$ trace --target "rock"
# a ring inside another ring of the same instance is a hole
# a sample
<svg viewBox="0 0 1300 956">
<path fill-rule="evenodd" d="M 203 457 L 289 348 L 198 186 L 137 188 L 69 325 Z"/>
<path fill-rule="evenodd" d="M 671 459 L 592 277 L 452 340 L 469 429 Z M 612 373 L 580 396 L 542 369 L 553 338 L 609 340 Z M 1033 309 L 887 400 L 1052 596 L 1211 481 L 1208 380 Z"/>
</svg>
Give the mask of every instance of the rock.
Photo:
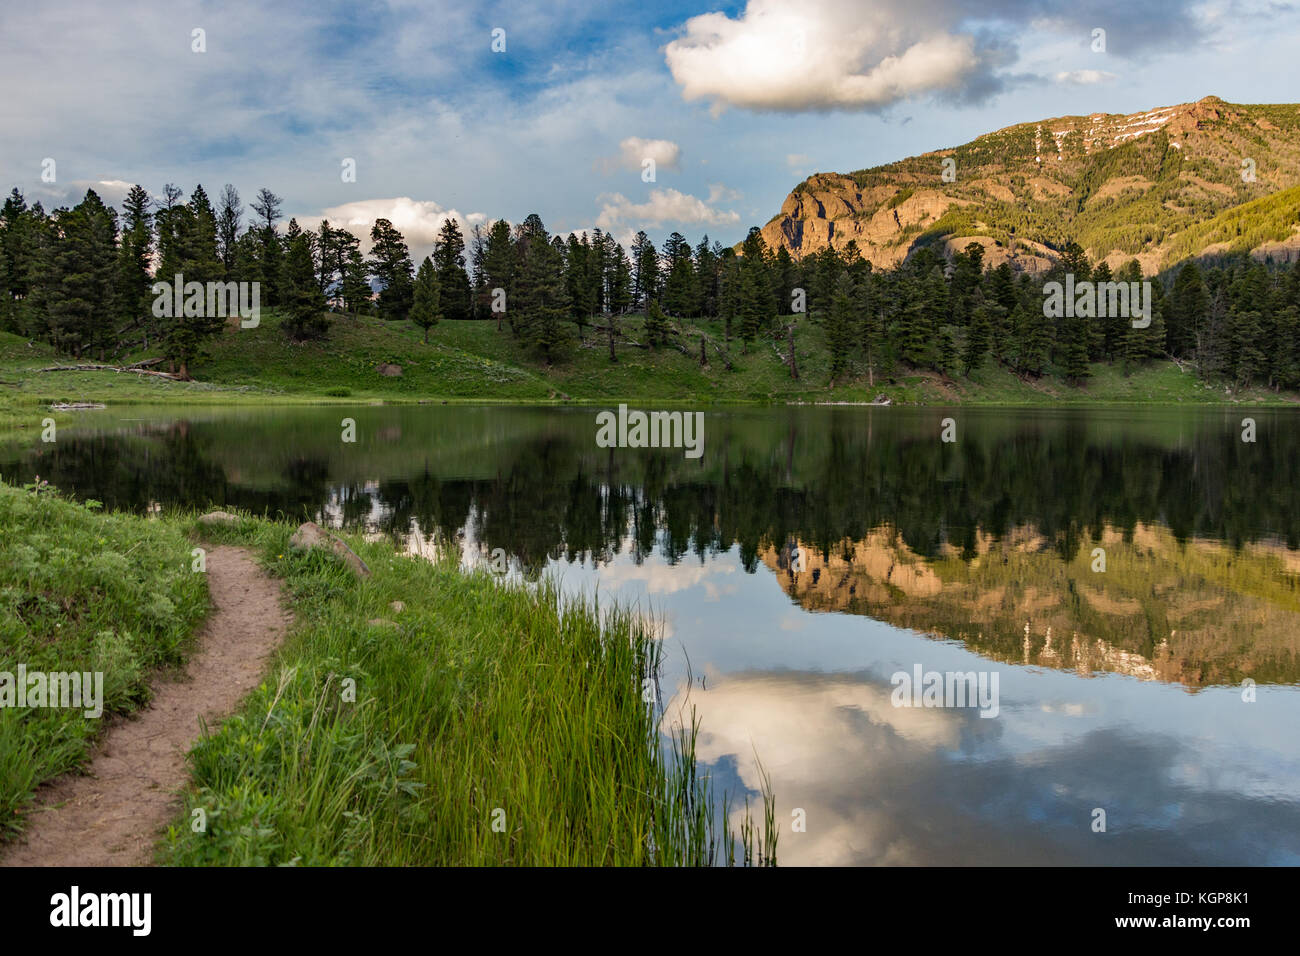
<svg viewBox="0 0 1300 956">
<path fill-rule="evenodd" d="M 199 522 L 208 526 L 220 525 L 229 526 L 237 523 L 240 519 L 236 515 L 220 510 L 215 510 L 199 517 Z"/>
<path fill-rule="evenodd" d="M 401 366 L 394 364 L 386 363 L 382 363 L 376 367 L 379 374 L 386 377 L 401 377 L 403 373 Z"/>
<path fill-rule="evenodd" d="M 891 399 L 883 393 L 879 393 L 875 398 L 871 404 L 881 406 L 887 406 L 891 404 Z"/>
<path fill-rule="evenodd" d="M 390 602 L 389 607 L 395 614 L 401 614 L 405 609 L 405 603 L 397 599 L 397 601 Z"/>
<path fill-rule="evenodd" d="M 368 626 L 378 627 L 393 628 L 397 627 L 396 623 L 385 619 L 377 618 L 368 620 Z"/>
<path fill-rule="evenodd" d="M 295 550 L 328 549 L 342 559 L 358 577 L 368 577 L 372 574 L 364 561 L 342 540 L 310 521 L 302 524 L 290 539 L 289 546 Z"/>
</svg>

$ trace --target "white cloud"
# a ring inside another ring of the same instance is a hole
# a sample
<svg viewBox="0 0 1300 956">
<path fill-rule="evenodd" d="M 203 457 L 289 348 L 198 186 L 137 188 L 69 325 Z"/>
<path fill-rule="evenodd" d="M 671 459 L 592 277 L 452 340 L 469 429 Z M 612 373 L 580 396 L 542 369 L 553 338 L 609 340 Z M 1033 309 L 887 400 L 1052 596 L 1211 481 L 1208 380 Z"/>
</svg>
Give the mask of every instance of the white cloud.
<svg viewBox="0 0 1300 956">
<path fill-rule="evenodd" d="M 664 223 L 723 225 L 740 223 L 740 217 L 736 212 L 716 209 L 700 198 L 671 189 L 652 189 L 648 202 L 636 204 L 620 193 L 605 194 L 597 198 L 602 206 L 596 225 L 605 230 L 616 229 L 629 223 L 640 225 L 660 225 Z"/>
<path fill-rule="evenodd" d="M 775 795 L 777 820 L 790 821 L 793 807 L 804 808 L 811 826 L 795 840 L 782 835 L 777 856 L 786 865 L 898 864 L 924 862 L 916 842 L 917 817 L 910 817 L 890 799 L 903 781 L 936 765 L 936 755 L 956 751 L 962 740 L 962 715 L 955 710 L 894 707 L 889 685 L 837 675 L 750 673 L 713 677 L 706 688 L 679 688 L 665 708 L 663 731 L 688 721 L 693 707 L 701 724 L 695 754 L 703 767 L 733 760 L 738 776 L 748 790 L 759 791 L 766 771 Z M 729 824 L 738 831 L 744 808 L 733 811 Z"/>
<path fill-rule="evenodd" d="M 1055 73 L 1055 82 L 1072 85 L 1093 85 L 1110 81 L 1115 79 L 1116 75 L 1110 72 L 1090 69 L 1072 71 Z"/>
<path fill-rule="evenodd" d="M 417 263 L 430 253 L 439 231 L 448 219 L 457 220 L 468 243 L 468 234 L 474 225 L 487 223 L 488 217 L 481 213 L 463 214 L 453 209 L 445 209 L 434 201 L 413 199 L 408 197 L 361 200 L 327 208 L 318 216 L 297 216 L 300 225 L 306 230 L 317 228 L 322 220 L 328 220 L 333 228 L 345 228 L 361 240 L 363 249 L 370 248 L 370 231 L 376 219 L 387 218 L 405 238 L 413 259 Z"/>
<path fill-rule="evenodd" d="M 676 171 L 680 170 L 681 147 L 673 141 L 661 139 L 646 139 L 639 137 L 627 137 L 620 142 L 618 156 L 606 157 L 597 162 L 597 167 L 607 172 L 620 168 L 640 172 L 646 159 L 652 160 L 656 168 Z"/>
<path fill-rule="evenodd" d="M 633 598 L 638 591 L 650 595 L 666 595 L 699 587 L 703 589 L 707 597 L 715 601 L 723 594 L 734 593 L 735 585 L 725 581 L 736 570 L 733 566 L 721 563 L 699 564 L 688 562 L 669 564 L 656 558 L 638 564 L 628 561 L 617 561 L 606 566 L 601 573 L 601 588 L 617 591 L 626 588 Z"/>
<path fill-rule="evenodd" d="M 709 186 L 709 197 L 707 201 L 710 204 L 715 204 L 721 202 L 726 202 L 737 201 L 743 197 L 743 193 L 737 190 L 731 188 L 721 183 L 711 183 Z"/>
<path fill-rule="evenodd" d="M 953 32 L 960 19 L 957 11 L 940 4 L 893 0 L 868 7 L 855 0 L 750 0 L 737 20 L 718 12 L 689 18 L 681 36 L 665 46 L 666 61 L 686 100 L 709 100 L 717 112 L 729 105 L 756 110 L 878 109 L 920 93 L 962 94 L 968 84 L 987 79 L 987 65 L 976 48 L 975 36 Z"/>
</svg>

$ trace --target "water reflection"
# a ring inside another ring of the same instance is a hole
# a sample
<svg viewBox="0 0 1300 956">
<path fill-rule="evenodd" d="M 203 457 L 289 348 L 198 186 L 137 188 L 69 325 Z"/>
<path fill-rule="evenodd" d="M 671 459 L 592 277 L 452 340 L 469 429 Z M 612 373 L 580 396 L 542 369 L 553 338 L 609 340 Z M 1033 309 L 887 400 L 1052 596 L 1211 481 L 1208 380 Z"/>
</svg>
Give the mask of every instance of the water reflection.
<svg viewBox="0 0 1300 956">
<path fill-rule="evenodd" d="M 664 687 L 676 691 L 668 712 L 693 705 L 704 721 L 700 752 L 718 778 L 757 792 L 759 754 L 778 794 L 782 861 L 817 863 L 1299 863 L 1300 721 L 1300 510 L 1293 478 L 1300 460 L 1300 433 L 1290 412 L 1257 410 L 1258 442 L 1240 442 L 1239 414 L 1219 411 L 945 411 L 925 409 L 790 409 L 709 411 L 704 458 L 690 461 L 671 451 L 598 449 L 594 409 L 349 408 L 358 425 L 355 446 L 339 441 L 338 410 L 309 409 L 196 413 L 132 412 L 144 420 L 61 430 L 58 444 L 0 447 L 0 473 L 10 482 L 42 478 L 116 508 L 231 506 L 330 523 L 391 537 L 412 553 L 433 555 L 447 537 L 482 559 L 500 548 L 525 577 L 557 572 L 573 590 L 611 595 L 663 613 L 669 655 Z M 890 701 L 890 674 L 915 667 L 999 673 L 1002 701 L 993 721 L 971 710 L 897 708 Z M 939 420 L 957 417 L 959 442 L 939 442 Z M 789 832 L 796 807 L 808 817 L 807 833 Z M 1107 810 L 1107 833 L 1090 828 L 1096 808 Z M 1241 700 L 1246 677 L 1259 687 L 1255 704 Z"/>
</svg>

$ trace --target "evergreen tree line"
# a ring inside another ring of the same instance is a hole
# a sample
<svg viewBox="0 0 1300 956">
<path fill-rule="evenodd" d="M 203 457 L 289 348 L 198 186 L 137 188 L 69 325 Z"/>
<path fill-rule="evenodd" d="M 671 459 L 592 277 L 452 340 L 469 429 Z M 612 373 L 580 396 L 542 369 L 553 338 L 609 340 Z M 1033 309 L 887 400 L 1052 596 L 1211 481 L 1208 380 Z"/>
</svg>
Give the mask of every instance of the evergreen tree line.
<svg viewBox="0 0 1300 956">
<path fill-rule="evenodd" d="M 170 183 L 157 200 L 135 185 L 118 213 L 90 189 L 78 205 L 48 213 L 14 189 L 0 210 L 0 329 L 50 343 L 69 355 L 105 360 L 137 347 L 157 349 L 183 375 L 232 316 L 154 314 L 154 281 L 258 282 L 261 306 L 278 310 L 287 336 L 300 341 L 327 336 L 332 313 L 372 314 L 393 321 L 411 320 L 426 332 L 441 320 L 494 319 L 550 364 L 593 334 L 604 336 L 613 362 L 620 344 L 691 351 L 696 333 L 703 362 L 707 343 L 729 358 L 734 340 L 747 352 L 757 340 L 789 338 L 791 374 L 795 373 L 793 328 L 804 321 L 822 327 L 833 381 L 864 373 L 871 384 L 903 367 L 964 376 L 993 361 L 1024 377 L 1056 372 L 1077 383 L 1088 377 L 1090 362 L 1137 366 L 1164 355 L 1194 363 L 1204 376 L 1280 388 L 1300 388 L 1300 264 L 1278 267 L 1241 257 L 1203 271 L 1193 260 L 1163 278 L 1144 276 L 1136 259 L 1113 272 L 1105 262 L 1091 263 L 1076 243 L 1065 244 L 1053 269 L 1034 277 L 1005 264 L 985 269 L 983 247 L 974 242 L 950 258 L 925 245 L 895 269 L 874 269 L 852 243 L 795 260 L 786 249 L 769 250 L 756 226 L 736 249 L 703 238 L 695 247 L 675 231 L 660 249 L 641 231 L 627 250 L 608 233 L 551 235 L 535 213 L 516 226 L 502 220 L 473 228 L 467 242 L 456 219 L 445 220 L 431 254 L 416 267 L 403 234 L 386 218 L 373 223 L 370 256 L 363 256 L 357 236 L 324 220 L 316 230 L 303 230 L 294 218 L 282 227 L 282 198 L 263 187 L 246 211 L 236 188 L 226 185 L 214 206 L 201 185 L 187 199 Z M 1152 282 L 1151 323 L 1135 329 L 1127 316 L 1047 316 L 1042 285 L 1072 274 L 1076 282 Z M 714 320 L 721 328 L 721 344 L 681 324 L 687 318 Z M 619 318 L 644 312 L 639 331 Z"/>
</svg>

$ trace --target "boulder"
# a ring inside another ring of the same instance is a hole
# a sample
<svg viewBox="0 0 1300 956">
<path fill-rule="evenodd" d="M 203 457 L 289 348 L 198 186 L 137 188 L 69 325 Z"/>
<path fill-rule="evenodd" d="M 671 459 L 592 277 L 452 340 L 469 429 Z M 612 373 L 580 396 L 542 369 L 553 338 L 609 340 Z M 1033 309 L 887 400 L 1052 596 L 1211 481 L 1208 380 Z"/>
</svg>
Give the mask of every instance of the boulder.
<svg viewBox="0 0 1300 956">
<path fill-rule="evenodd" d="M 290 540 L 289 546 L 296 550 L 324 549 L 330 551 L 342 559 L 357 577 L 369 577 L 371 573 L 367 565 L 349 546 L 336 536 L 326 531 L 313 522 L 302 523 Z"/>
<path fill-rule="evenodd" d="M 220 510 L 215 510 L 199 517 L 199 522 L 208 526 L 220 525 L 229 526 L 237 523 L 240 519 L 236 515 Z"/>
<path fill-rule="evenodd" d="M 381 376 L 390 377 L 401 377 L 403 373 L 401 366 L 389 363 L 382 363 L 376 367 L 378 372 Z"/>
</svg>

